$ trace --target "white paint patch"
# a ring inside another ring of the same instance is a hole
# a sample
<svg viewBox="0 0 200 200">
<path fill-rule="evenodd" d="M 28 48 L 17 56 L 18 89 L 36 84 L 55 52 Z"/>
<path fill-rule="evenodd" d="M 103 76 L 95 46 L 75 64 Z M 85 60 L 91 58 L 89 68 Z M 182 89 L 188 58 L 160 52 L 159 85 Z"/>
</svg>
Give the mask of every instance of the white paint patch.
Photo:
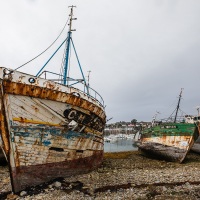
<svg viewBox="0 0 200 200">
<path fill-rule="evenodd" d="M 189 145 L 188 142 L 189 141 L 181 141 L 180 144 L 180 146 L 184 146 L 185 147 Z"/>
</svg>

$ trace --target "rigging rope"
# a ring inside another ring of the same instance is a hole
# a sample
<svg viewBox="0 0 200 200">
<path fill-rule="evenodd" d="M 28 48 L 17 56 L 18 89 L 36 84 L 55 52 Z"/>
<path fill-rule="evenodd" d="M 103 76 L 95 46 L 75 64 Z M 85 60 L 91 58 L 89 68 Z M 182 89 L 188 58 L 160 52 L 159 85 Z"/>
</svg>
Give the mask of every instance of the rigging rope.
<svg viewBox="0 0 200 200">
<path fill-rule="evenodd" d="M 42 52 L 36 56 L 32 59 L 20 66 L 15 69 L 16 70 L 17 70 L 22 67 L 34 60 L 40 56 L 48 50 L 58 39 L 63 32 L 69 20 L 69 16 L 63 28 L 60 33 L 57 37 L 53 42 L 54 43 L 51 43 L 49 47 L 48 47 Z"/>
<path fill-rule="evenodd" d="M 66 48 L 66 44 L 65 47 L 63 54 L 61 65 L 59 77 L 60 81 L 61 84 L 62 82 L 64 70 L 65 56 Z"/>
<path fill-rule="evenodd" d="M 69 50 L 69 59 L 68 72 L 67 77 L 69 77 L 70 67 L 70 65 L 71 61 L 70 63 L 71 57 L 71 47 Z M 69 83 L 69 81 L 67 81 L 67 86 Z"/>
</svg>

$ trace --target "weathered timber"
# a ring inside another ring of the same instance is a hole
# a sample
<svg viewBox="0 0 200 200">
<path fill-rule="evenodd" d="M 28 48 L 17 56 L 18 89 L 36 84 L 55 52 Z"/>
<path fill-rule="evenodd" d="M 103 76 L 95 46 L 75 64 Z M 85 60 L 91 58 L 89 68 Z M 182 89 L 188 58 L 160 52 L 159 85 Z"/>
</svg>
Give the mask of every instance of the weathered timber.
<svg viewBox="0 0 200 200">
<path fill-rule="evenodd" d="M 139 143 L 138 141 L 138 146 L 140 150 L 146 153 L 155 155 L 166 159 L 172 161 L 176 161 L 181 163 L 185 158 L 187 154 L 193 145 L 199 134 L 197 126 L 195 124 L 179 123 L 167 123 L 165 124 L 157 125 L 153 127 L 147 128 L 146 129 L 142 131 L 141 137 Z"/>
<path fill-rule="evenodd" d="M 5 152 L 9 162 L 12 187 L 13 192 L 18 192 L 34 185 L 34 186 L 59 177 L 65 177 L 80 173 L 84 173 L 92 170 L 96 168 L 101 164 L 103 157 L 103 132 L 106 121 L 106 117 L 103 105 L 98 101 L 75 88 L 72 88 L 40 78 L 31 76 L 23 73 L 10 71 L 9 76 L 5 72 L 5 68 L 0 68 L 0 87 L 1 91 L 0 106 L 0 122 L 1 128 L 2 146 Z M 30 83 L 30 78 L 36 80 Z M 79 95 L 74 95 L 74 92 L 79 93 Z"/>
</svg>

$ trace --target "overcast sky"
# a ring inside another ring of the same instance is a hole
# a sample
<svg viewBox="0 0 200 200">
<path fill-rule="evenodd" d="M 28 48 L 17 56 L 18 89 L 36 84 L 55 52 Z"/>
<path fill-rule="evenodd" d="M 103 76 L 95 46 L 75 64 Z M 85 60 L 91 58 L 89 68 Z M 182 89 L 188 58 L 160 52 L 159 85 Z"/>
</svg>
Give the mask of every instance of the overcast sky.
<svg viewBox="0 0 200 200">
<path fill-rule="evenodd" d="M 84 72 L 87 77 L 87 71 L 91 70 L 90 79 L 90 85 L 101 94 L 104 99 L 106 106 L 107 119 L 114 117 L 109 123 L 119 121 L 130 121 L 135 118 L 139 121 L 151 121 L 154 114 L 158 111 L 162 113 L 157 117 L 162 118 L 169 116 L 174 110 L 176 106 L 181 88 L 184 88 L 181 104 L 181 110 L 188 114 L 197 114 L 196 107 L 200 105 L 199 79 L 200 73 L 200 0 L 94 0 L 0 0 L 0 66 L 8 67 L 14 69 L 39 54 L 51 44 L 56 38 L 62 29 L 69 15 L 69 10 L 68 6 L 73 5 L 78 6 L 74 10 L 74 15 L 77 19 L 73 24 L 73 28 L 77 30 L 73 34 L 73 39 Z M 52 47 L 47 54 L 19 70 L 21 71 L 35 75 L 62 41 L 62 38 L 58 44 Z M 52 69 L 59 72 L 61 61 L 61 53 L 46 70 Z M 67 34 L 67 30 L 63 37 Z"/>
</svg>

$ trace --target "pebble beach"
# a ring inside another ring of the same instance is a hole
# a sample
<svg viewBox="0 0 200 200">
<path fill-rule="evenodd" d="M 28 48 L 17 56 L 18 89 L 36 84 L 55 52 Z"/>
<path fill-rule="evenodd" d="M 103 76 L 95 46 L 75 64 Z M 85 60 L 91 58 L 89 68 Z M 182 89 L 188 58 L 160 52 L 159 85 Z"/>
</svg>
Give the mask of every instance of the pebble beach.
<svg viewBox="0 0 200 200">
<path fill-rule="evenodd" d="M 11 186 L 8 167 L 7 165 L 0 165 L 0 199 L 35 200 L 35 199 L 56 200 L 72 199 L 75 200 L 85 199 L 92 200 L 103 200 L 101 199 L 109 200 L 132 199 L 161 199 L 165 200 L 170 199 L 177 200 L 192 199 L 200 199 L 200 155 L 190 152 L 185 160 L 182 164 L 151 158 L 138 151 L 128 151 L 130 152 L 107 153 L 104 154 L 104 159 L 101 167 L 92 172 L 67 178 L 59 179 L 53 181 L 39 186 L 30 188 L 17 194 L 13 194 L 11 191 Z"/>
</svg>

